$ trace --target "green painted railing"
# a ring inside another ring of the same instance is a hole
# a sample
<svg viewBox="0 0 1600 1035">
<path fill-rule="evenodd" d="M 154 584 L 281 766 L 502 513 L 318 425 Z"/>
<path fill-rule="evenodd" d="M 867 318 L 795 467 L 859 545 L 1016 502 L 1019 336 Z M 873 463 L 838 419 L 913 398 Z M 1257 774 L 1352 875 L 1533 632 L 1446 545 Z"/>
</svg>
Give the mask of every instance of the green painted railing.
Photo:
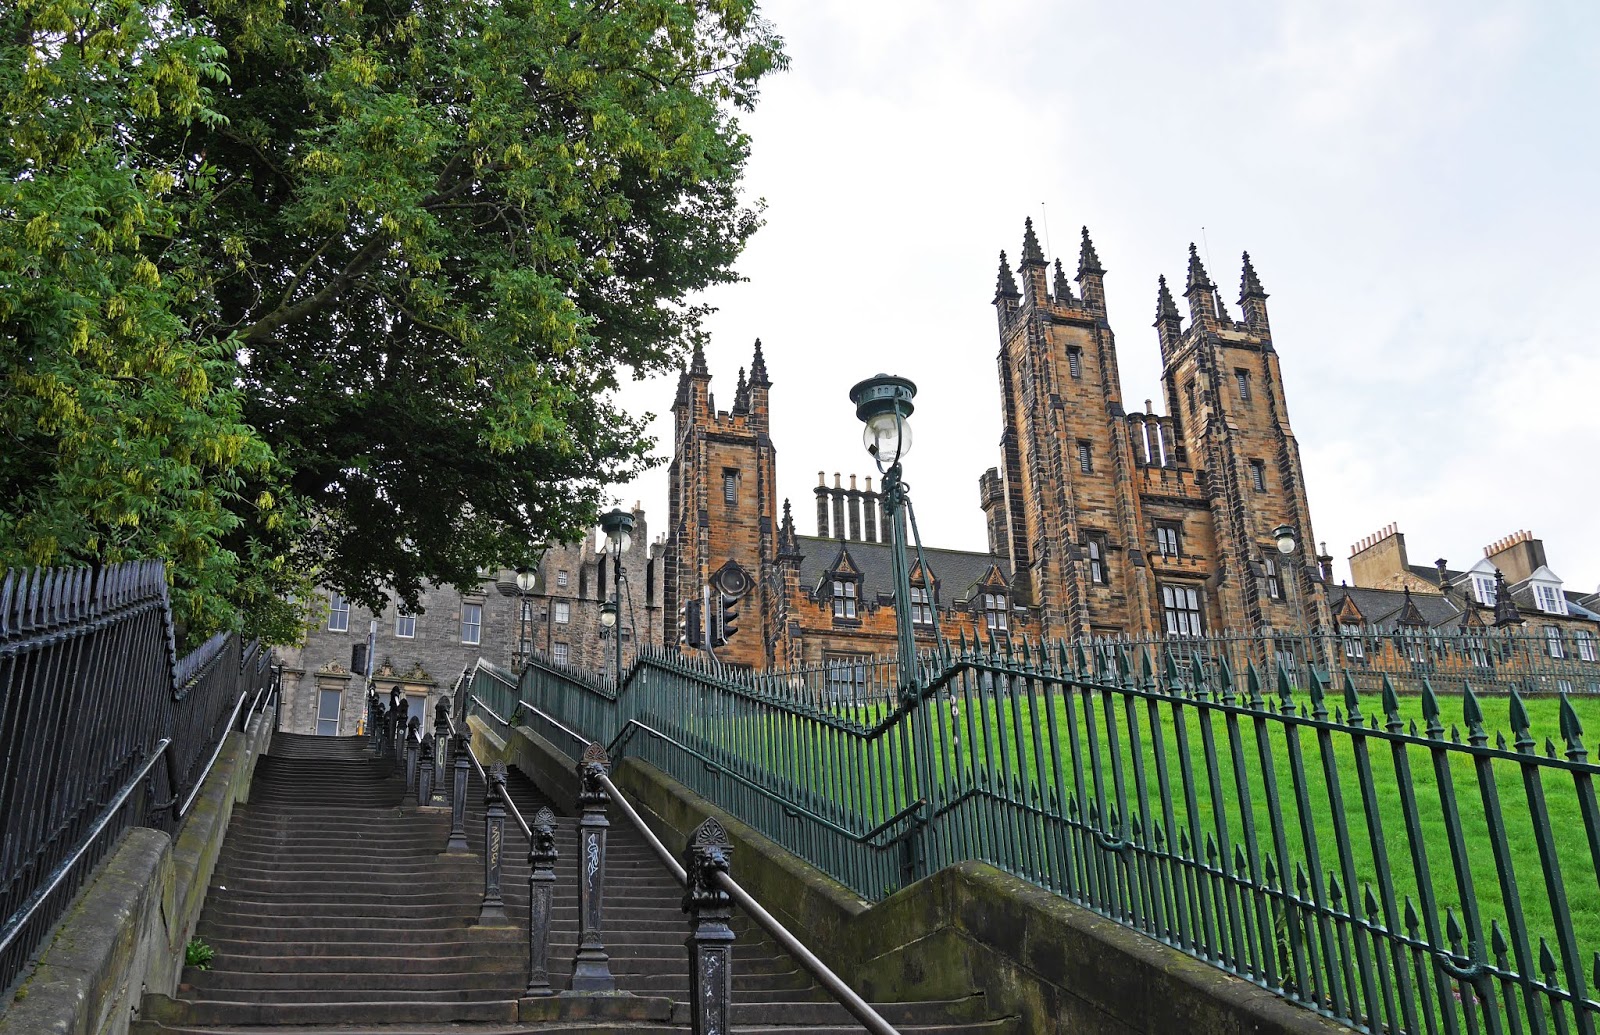
<svg viewBox="0 0 1600 1035">
<path fill-rule="evenodd" d="M 1387 678 L 1375 695 L 1341 672 L 1334 690 L 1317 670 L 1264 680 L 1249 662 L 1237 682 L 1225 656 L 1153 657 L 1151 651 L 1024 645 L 1011 649 L 961 647 L 920 659 L 917 694 L 901 698 L 892 662 L 745 676 L 670 654 L 645 654 L 617 686 L 530 661 L 519 678 L 480 664 L 470 687 L 487 707 L 564 745 L 580 734 L 649 761 L 870 899 L 961 859 L 984 860 L 1315 1010 L 1365 1030 L 1416 1033 L 1594 1033 L 1600 975 L 1600 811 L 1582 729 L 1587 714 L 1600 721 L 1600 698 L 1526 698 L 1486 683 L 1443 697 L 1422 677 L 1415 697 L 1400 696 Z M 1490 732 L 1486 708 L 1503 715 L 1508 737 Z"/>
</svg>

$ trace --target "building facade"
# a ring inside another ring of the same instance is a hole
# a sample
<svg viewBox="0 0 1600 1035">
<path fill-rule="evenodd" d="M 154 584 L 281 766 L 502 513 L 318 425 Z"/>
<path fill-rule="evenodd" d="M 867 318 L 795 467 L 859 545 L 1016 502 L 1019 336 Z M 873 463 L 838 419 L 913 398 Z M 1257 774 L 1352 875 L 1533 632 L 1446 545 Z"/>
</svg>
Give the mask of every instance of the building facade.
<svg viewBox="0 0 1600 1035">
<path fill-rule="evenodd" d="M 1125 409 L 1101 263 L 1085 229 L 1073 287 L 1058 259 L 1052 273 L 1029 221 L 1015 274 L 1002 252 L 996 291 L 1001 461 L 978 479 L 988 538 L 986 552 L 927 549 L 912 575 L 913 628 L 930 644 L 935 633 L 1049 637 L 1201 635 L 1216 629 L 1260 634 L 1326 620 L 1326 556 L 1306 556 L 1315 541 L 1297 444 L 1291 428 L 1264 292 L 1247 254 L 1243 261 L 1238 318 L 1232 315 L 1191 244 L 1185 291 L 1187 324 L 1163 278 L 1157 286 L 1156 341 L 1162 355 L 1162 412 Z M 816 536 L 798 534 L 789 500 L 778 505 L 769 372 L 758 341 L 749 371 L 740 370 L 731 409 L 717 410 L 703 354 L 697 350 L 676 391 L 666 553 L 665 640 L 678 641 L 689 600 L 737 599 L 741 621 L 717 656 L 724 662 L 753 669 L 891 653 L 896 628 L 882 498 L 869 479 L 818 476 Z M 1287 557 L 1273 543 L 1279 527 L 1290 528 L 1300 548 Z"/>
<path fill-rule="evenodd" d="M 615 670 L 615 630 L 602 626 L 600 606 L 619 590 L 624 666 L 630 664 L 640 645 L 659 646 L 663 641 L 664 545 L 650 542 L 644 512 L 635 504 L 632 547 L 622 555 L 622 583 L 616 583 L 611 557 L 598 554 L 605 540 L 594 532 L 582 542 L 551 547 L 542 554 L 531 593 L 519 593 L 515 572 L 506 568 L 490 574 L 468 593 L 448 586 L 425 586 L 416 612 L 407 611 L 392 598 L 381 613 L 373 613 L 329 590 L 322 591 L 323 615 L 299 647 L 278 650 L 284 669 L 282 728 L 290 732 L 350 735 L 358 732 L 365 717 L 365 659 L 369 635 L 372 641 L 372 683 L 386 696 L 397 686 L 408 696 L 409 714 L 428 716 L 439 694 L 449 692 L 462 671 L 482 657 L 514 671 L 529 656 L 591 675 L 608 675 Z"/>
</svg>

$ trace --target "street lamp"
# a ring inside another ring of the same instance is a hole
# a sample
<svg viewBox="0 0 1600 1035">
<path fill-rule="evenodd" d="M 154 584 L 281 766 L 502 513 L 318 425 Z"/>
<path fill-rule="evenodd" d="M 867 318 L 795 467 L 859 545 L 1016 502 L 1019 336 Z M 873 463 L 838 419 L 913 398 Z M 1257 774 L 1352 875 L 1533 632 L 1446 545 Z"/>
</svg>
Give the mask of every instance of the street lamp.
<svg viewBox="0 0 1600 1035">
<path fill-rule="evenodd" d="M 621 555 L 632 547 L 631 535 L 634 520 L 631 514 L 619 508 L 614 508 L 600 516 L 600 526 L 606 537 L 613 565 L 612 598 L 602 605 L 600 618 L 602 626 L 611 630 L 614 643 L 615 673 L 617 682 L 620 687 L 622 669 L 622 630 L 619 622 L 620 614 L 620 587 L 623 575 Z"/>
<path fill-rule="evenodd" d="M 850 398 L 863 425 L 863 444 L 874 459 L 882 477 L 882 492 L 884 508 L 890 523 L 890 540 L 900 664 L 902 698 L 909 700 L 917 696 L 916 658 L 906 547 L 906 509 L 909 503 L 901 475 L 901 460 L 909 452 L 912 435 L 907 419 L 914 410 L 915 384 L 908 379 L 886 374 L 881 374 L 855 384 L 850 391 Z"/>
<path fill-rule="evenodd" d="M 1288 524 L 1281 524 L 1274 529 L 1272 534 L 1278 551 L 1286 560 L 1285 582 L 1288 586 L 1289 599 L 1298 623 L 1297 635 L 1309 637 L 1310 633 L 1306 619 L 1304 606 L 1300 598 L 1298 560 L 1295 556 L 1299 548 L 1299 542 L 1296 530 Z M 1307 663 L 1310 661 L 1309 649 L 1306 654 Z"/>
<path fill-rule="evenodd" d="M 527 599 L 537 586 L 538 578 L 537 569 L 524 566 L 520 566 L 516 569 L 515 578 L 519 616 L 518 671 L 525 665 L 530 652 L 529 635 L 530 607 Z"/>
</svg>

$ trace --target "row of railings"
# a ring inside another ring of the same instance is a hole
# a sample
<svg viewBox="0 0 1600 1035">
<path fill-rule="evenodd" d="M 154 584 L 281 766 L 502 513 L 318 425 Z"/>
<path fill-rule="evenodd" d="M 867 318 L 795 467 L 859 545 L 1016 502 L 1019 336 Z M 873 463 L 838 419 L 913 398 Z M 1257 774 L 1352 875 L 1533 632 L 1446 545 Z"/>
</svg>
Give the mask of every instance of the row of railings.
<svg viewBox="0 0 1600 1035">
<path fill-rule="evenodd" d="M 569 992 L 611 994 L 616 988 L 604 942 L 608 808 L 616 808 L 685 889 L 683 907 L 689 918 L 688 958 L 691 1030 L 698 1035 L 731 1031 L 734 932 L 730 926 L 734 904 L 763 929 L 874 1035 L 899 1035 L 896 1030 L 730 876 L 732 842 L 716 819 L 707 820 L 689 837 L 680 860 L 663 844 L 610 778 L 611 759 L 604 745 L 587 738 L 529 703 L 520 701 L 503 715 L 475 691 L 490 684 L 515 695 L 515 676 L 481 659 L 476 667 L 465 672 L 454 693 L 460 723 L 443 702 L 437 713 L 434 740 L 449 739 L 454 762 L 451 830 L 446 850 L 465 849 L 465 811 L 469 774 L 474 772 L 485 789 L 485 881 L 480 923 L 505 922 L 501 873 L 507 816 L 520 828 L 529 849 L 528 981 L 524 996 L 553 995 L 547 963 L 553 897 L 556 891 L 555 815 L 542 807 L 530 822 L 522 816 L 506 787 L 506 765 L 497 761 L 486 771 L 473 752 L 465 715 L 475 714 L 501 728 L 535 720 L 557 735 L 557 745 L 576 752 L 580 791 L 577 798 L 579 867 L 578 894 L 580 931 Z M 382 728 L 384 708 L 369 694 L 369 705 Z"/>
<path fill-rule="evenodd" d="M 530 661 L 515 687 L 481 664 L 468 690 L 491 709 L 557 741 L 559 726 L 650 762 L 868 898 L 877 898 L 962 859 L 984 860 L 1323 1014 L 1365 1030 L 1416 1033 L 1594 1032 L 1600 1005 L 1600 811 L 1583 728 L 1600 718 L 1600 696 L 1525 696 L 1514 683 L 1452 679 L 1441 693 L 1425 673 L 1402 695 L 1389 673 L 1366 685 L 1347 668 L 1233 665 L 1225 652 L 1130 649 L 1126 644 L 963 645 L 921 656 L 914 691 L 901 691 L 891 662 L 865 662 L 849 693 L 829 693 L 818 669 L 745 675 L 669 653 L 646 653 L 618 685 Z"/>
<path fill-rule="evenodd" d="M 175 831 L 218 756 L 226 734 L 261 707 L 275 707 L 277 682 L 270 652 L 229 633 L 214 637 L 187 656 L 178 658 L 163 564 L 137 562 L 99 568 L 9 570 L 0 584 L 0 908 L 0 989 L 7 989 L 21 975 L 76 892 L 124 831 L 136 825 Z"/>
</svg>

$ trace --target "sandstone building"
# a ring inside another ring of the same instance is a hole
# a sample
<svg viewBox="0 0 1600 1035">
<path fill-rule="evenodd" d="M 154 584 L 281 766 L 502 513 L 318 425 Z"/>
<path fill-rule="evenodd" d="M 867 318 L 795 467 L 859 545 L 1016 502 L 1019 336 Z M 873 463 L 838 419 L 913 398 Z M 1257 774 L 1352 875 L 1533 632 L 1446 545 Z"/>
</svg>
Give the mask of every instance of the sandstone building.
<svg viewBox="0 0 1600 1035">
<path fill-rule="evenodd" d="M 1224 630 L 1260 634 L 1326 620 L 1326 557 L 1304 557 L 1315 535 L 1262 286 L 1246 254 L 1235 319 L 1191 244 L 1185 285 L 1186 321 L 1163 277 L 1158 283 L 1155 328 L 1162 359 L 1161 412 L 1125 408 L 1100 259 L 1085 229 L 1074 280 L 1047 262 L 1029 221 L 1015 274 L 1002 251 L 995 294 L 1001 398 L 999 464 L 979 477 L 979 500 L 987 519 L 988 551 L 927 550 L 913 577 L 914 627 L 931 644 L 936 613 L 942 633 L 1063 638 L 1118 635 L 1188 637 Z M 894 617 L 882 501 L 869 479 L 816 487 L 817 536 L 798 534 L 789 500 L 778 506 L 775 445 L 770 434 L 771 381 L 759 341 L 747 376 L 741 369 L 729 410 L 717 410 L 704 357 L 697 350 L 674 398 L 664 601 L 665 641 L 678 641 L 688 602 L 721 593 L 739 600 L 740 626 L 717 655 L 724 662 L 751 668 L 818 662 L 840 663 L 894 649 Z M 1274 529 L 1287 525 L 1304 547 L 1288 558 L 1274 546 Z"/>
</svg>

